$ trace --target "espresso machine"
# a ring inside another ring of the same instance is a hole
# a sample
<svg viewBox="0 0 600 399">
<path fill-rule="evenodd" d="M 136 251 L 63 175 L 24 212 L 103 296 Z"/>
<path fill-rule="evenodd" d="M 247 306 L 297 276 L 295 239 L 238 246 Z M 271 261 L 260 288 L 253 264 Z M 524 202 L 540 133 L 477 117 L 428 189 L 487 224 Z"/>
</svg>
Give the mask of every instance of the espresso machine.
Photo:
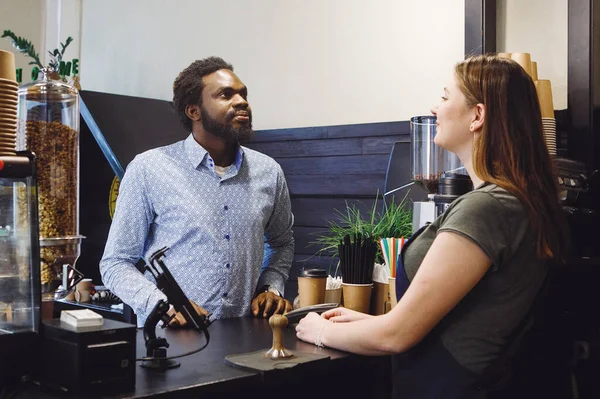
<svg viewBox="0 0 600 399">
<path fill-rule="evenodd" d="M 41 292 L 37 203 L 37 188 L 35 164 L 33 153 L 17 151 L 16 155 L 0 155 L 0 387 L 18 381 L 21 377 L 35 373 L 39 349 Z"/>
<path fill-rule="evenodd" d="M 599 259 L 600 253 L 598 226 L 600 222 L 599 206 L 595 196 L 600 189 L 600 173 L 596 170 L 590 170 L 584 163 L 567 158 L 555 156 L 553 161 L 557 175 L 559 190 L 559 200 L 565 214 L 571 235 L 571 243 L 570 258 L 575 261 Z"/>
<path fill-rule="evenodd" d="M 472 190 L 472 183 L 465 168 L 456 155 L 436 145 L 434 141 L 436 130 L 436 116 L 413 116 L 410 121 L 411 143 L 411 161 L 412 181 L 424 189 L 427 193 L 428 201 L 413 201 L 413 232 L 440 216 L 456 198 Z"/>
</svg>

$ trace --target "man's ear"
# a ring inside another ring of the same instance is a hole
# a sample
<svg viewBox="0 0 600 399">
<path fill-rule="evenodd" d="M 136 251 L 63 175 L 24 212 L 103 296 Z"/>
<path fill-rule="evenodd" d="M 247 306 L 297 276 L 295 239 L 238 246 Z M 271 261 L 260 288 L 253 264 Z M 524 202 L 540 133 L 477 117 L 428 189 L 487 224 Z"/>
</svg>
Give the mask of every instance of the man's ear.
<svg viewBox="0 0 600 399">
<path fill-rule="evenodd" d="M 486 114 L 485 106 L 480 103 L 475 106 L 475 110 L 474 119 L 471 124 L 470 127 L 470 131 L 473 132 L 481 130 L 483 126 L 485 120 Z"/>
<path fill-rule="evenodd" d="M 188 117 L 189 118 L 193 121 L 200 121 L 201 119 L 201 115 L 200 108 L 198 105 L 194 104 L 190 104 L 186 106 L 185 112 Z"/>
</svg>

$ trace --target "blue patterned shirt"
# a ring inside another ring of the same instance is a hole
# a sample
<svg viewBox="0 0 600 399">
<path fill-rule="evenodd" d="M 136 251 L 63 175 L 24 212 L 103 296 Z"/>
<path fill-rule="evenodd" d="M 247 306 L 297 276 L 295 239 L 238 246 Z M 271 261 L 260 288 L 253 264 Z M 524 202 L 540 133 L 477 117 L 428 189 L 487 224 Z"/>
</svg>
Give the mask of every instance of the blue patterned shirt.
<svg viewBox="0 0 600 399">
<path fill-rule="evenodd" d="M 235 162 L 222 177 L 216 172 L 211 155 L 190 136 L 186 139 L 171 145 L 150 150 L 138 155 L 128 166 L 120 185 L 116 208 L 100 267 L 103 283 L 134 310 L 141 326 L 159 299 L 167 299 L 155 285 L 150 273 L 141 274 L 134 266 L 142 256 L 147 262 L 154 252 L 165 246 L 170 248 L 165 257 L 164 262 L 188 298 L 212 313 L 214 318 L 238 317 L 250 314 L 251 301 L 258 287 L 269 285 L 283 294 L 294 252 L 293 218 L 287 184 L 281 167 L 272 158 L 240 145 Z"/>
</svg>

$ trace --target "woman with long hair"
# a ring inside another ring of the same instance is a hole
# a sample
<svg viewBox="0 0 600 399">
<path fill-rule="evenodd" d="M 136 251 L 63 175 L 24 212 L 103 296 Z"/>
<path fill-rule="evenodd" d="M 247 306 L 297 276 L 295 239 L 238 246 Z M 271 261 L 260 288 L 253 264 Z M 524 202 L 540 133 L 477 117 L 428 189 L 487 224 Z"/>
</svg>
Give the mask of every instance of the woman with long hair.
<svg viewBox="0 0 600 399">
<path fill-rule="evenodd" d="M 301 320 L 296 329 L 297 337 L 307 342 L 364 355 L 392 355 L 393 397 L 412 398 L 485 398 L 488 391 L 506 371 L 510 352 L 531 315 L 531 309 L 543 286 L 551 264 L 562 262 L 566 258 L 568 235 L 559 201 L 557 181 L 544 137 L 539 103 L 533 81 L 517 63 L 508 59 L 487 55 L 472 57 L 455 65 L 453 79 L 445 89 L 440 102 L 431 112 L 437 117 L 436 145 L 457 154 L 473 182 L 473 190 L 455 200 L 441 216 L 414 234 L 402 250 L 397 271 L 397 305 L 386 315 L 373 316 L 338 307 L 319 316 L 313 312 Z"/>
</svg>

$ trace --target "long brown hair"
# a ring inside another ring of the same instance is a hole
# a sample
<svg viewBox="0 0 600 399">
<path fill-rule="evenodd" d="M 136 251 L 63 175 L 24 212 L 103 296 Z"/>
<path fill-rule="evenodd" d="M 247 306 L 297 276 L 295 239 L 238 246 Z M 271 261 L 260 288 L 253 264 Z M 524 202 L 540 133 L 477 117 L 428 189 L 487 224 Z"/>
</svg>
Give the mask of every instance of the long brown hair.
<svg viewBox="0 0 600 399">
<path fill-rule="evenodd" d="M 484 181 L 496 184 L 516 196 L 527 209 L 532 226 L 537 235 L 537 253 L 540 258 L 564 262 L 567 253 L 568 237 L 564 214 L 559 202 L 558 183 L 551 158 L 545 142 L 539 102 L 534 82 L 521 66 L 512 60 L 489 55 L 470 57 L 455 66 L 455 75 L 459 86 L 466 98 L 469 106 L 483 103 L 486 112 L 484 122 L 479 137 L 474 143 L 473 156 L 473 167 L 476 174 Z"/>
</svg>

